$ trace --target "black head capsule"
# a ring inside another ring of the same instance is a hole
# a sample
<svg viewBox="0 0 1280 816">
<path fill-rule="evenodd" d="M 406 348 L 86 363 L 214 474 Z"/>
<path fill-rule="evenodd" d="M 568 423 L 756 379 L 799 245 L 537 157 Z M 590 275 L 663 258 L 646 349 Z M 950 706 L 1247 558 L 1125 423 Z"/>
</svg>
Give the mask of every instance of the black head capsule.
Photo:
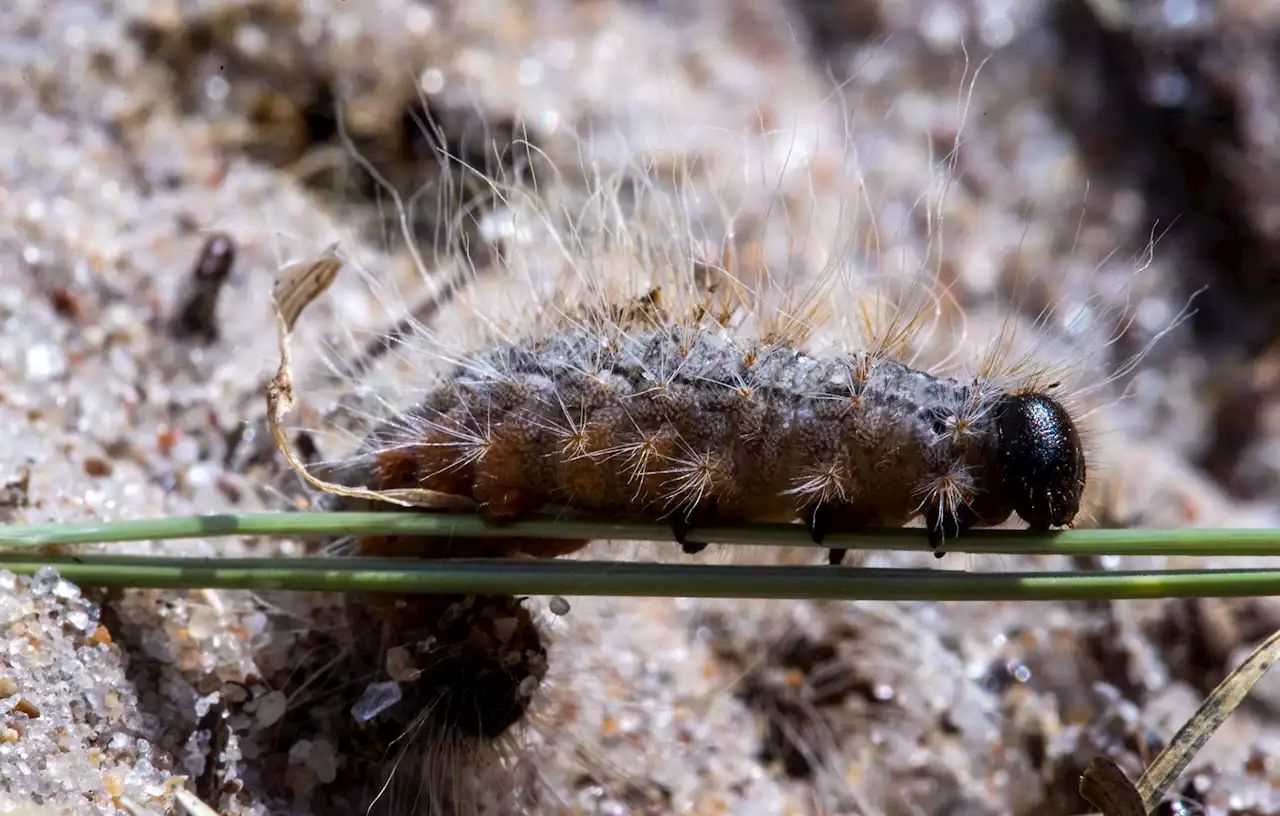
<svg viewBox="0 0 1280 816">
<path fill-rule="evenodd" d="M 1043 393 L 1004 396 L 995 409 L 999 448 L 999 463 L 1004 498 L 1032 529 L 1041 530 L 1070 524 L 1078 513 L 1086 479 L 1086 463 L 1082 444 L 1072 419 L 1058 402 Z"/>
</svg>

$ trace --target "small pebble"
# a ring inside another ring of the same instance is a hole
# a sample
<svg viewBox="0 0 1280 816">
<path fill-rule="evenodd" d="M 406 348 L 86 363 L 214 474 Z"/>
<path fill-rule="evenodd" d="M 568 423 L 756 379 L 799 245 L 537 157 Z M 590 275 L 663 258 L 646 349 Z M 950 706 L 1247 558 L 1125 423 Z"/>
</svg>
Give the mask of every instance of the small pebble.
<svg viewBox="0 0 1280 816">
<path fill-rule="evenodd" d="M 40 713 L 37 707 L 25 698 L 21 698 L 14 707 L 14 710 L 25 715 L 31 719 L 36 719 L 40 717 Z"/>
<path fill-rule="evenodd" d="M 69 624 L 79 631 L 86 631 L 92 623 L 87 613 L 82 609 L 73 609 L 67 613 L 67 620 Z"/>
<path fill-rule="evenodd" d="M 26 353 L 26 376 L 29 381 L 44 381 L 52 379 L 60 375 L 66 370 L 67 362 L 65 355 L 54 346 L 46 345 L 38 345 L 28 349 Z"/>
<path fill-rule="evenodd" d="M 532 697 L 539 685 L 539 681 L 537 677 L 530 675 L 522 679 L 518 688 L 518 693 L 521 697 L 526 698 Z"/>
<path fill-rule="evenodd" d="M 30 592 L 34 595 L 39 596 L 51 593 L 59 580 L 59 576 L 55 567 L 49 566 L 42 566 L 36 571 L 31 580 L 30 587 Z"/>
<path fill-rule="evenodd" d="M 334 746 L 326 740 L 318 739 L 311 744 L 311 748 L 306 757 L 306 764 L 321 783 L 330 783 L 335 780 L 337 773 L 337 755 Z"/>
<path fill-rule="evenodd" d="M 283 692 L 277 691 L 272 691 L 257 700 L 256 716 L 259 727 L 267 727 L 278 721 L 285 713 L 287 706 L 287 699 Z"/>
<path fill-rule="evenodd" d="M 202 640 L 213 636 L 218 630 L 219 618 L 215 610 L 208 606 L 197 606 L 192 609 L 187 626 L 188 633 L 193 639 Z"/>
<path fill-rule="evenodd" d="M 95 457 L 85 458 L 83 465 L 85 473 L 91 477 L 100 478 L 110 476 L 113 471 L 113 467 L 110 462 L 100 458 Z"/>
<path fill-rule="evenodd" d="M 366 723 L 402 699 L 402 692 L 398 683 L 391 682 L 370 683 L 362 696 L 353 706 L 351 710 L 352 715 L 358 723 Z"/>
<path fill-rule="evenodd" d="M 303 765 L 311 751 L 312 743 L 308 740 L 304 739 L 296 742 L 291 746 L 288 752 L 288 760 L 291 765 Z"/>
<path fill-rule="evenodd" d="M 399 646 L 388 650 L 386 657 L 386 667 L 389 675 L 398 682 L 410 682 L 420 676 L 421 672 L 414 663 L 413 658 L 408 648 L 403 646 Z"/>
</svg>

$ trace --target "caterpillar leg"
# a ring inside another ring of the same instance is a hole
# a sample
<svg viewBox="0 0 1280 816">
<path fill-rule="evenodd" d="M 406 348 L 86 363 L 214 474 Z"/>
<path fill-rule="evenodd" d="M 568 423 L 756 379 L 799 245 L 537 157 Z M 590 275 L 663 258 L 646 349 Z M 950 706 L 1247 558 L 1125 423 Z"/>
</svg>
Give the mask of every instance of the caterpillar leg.
<svg viewBox="0 0 1280 816">
<path fill-rule="evenodd" d="M 821 503 L 814 506 L 805 516 L 805 523 L 811 538 L 815 544 L 821 545 L 830 524 L 830 511 L 826 503 Z M 828 550 L 828 563 L 833 566 L 838 566 L 843 563 L 847 553 L 847 549 L 841 548 L 833 548 Z"/>
<path fill-rule="evenodd" d="M 712 497 L 690 507 L 678 508 L 672 515 L 671 523 L 674 536 L 685 554 L 693 555 L 701 552 L 707 548 L 707 543 L 686 542 L 686 537 L 689 530 L 697 526 L 704 526 L 715 523 L 720 520 L 717 515 L 718 507 L 716 499 Z"/>
<path fill-rule="evenodd" d="M 699 553 L 706 549 L 707 545 L 703 543 L 692 543 L 686 541 L 687 532 L 694 526 L 686 513 L 678 512 L 673 515 L 671 523 L 674 536 L 684 553 L 691 555 Z"/>
<path fill-rule="evenodd" d="M 941 502 L 930 507 L 925 514 L 925 518 L 929 544 L 936 558 L 942 558 L 945 553 L 942 548 L 947 538 L 957 538 L 972 528 L 977 520 L 977 516 L 967 504 L 962 503 L 954 507 L 947 507 Z"/>
</svg>

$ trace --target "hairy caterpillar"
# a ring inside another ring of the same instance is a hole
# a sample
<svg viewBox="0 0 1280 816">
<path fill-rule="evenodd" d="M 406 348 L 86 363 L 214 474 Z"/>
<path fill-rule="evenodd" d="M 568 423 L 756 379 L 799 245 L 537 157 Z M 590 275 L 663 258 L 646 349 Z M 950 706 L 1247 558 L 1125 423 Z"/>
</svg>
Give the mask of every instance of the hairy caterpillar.
<svg viewBox="0 0 1280 816">
<path fill-rule="evenodd" d="M 428 490 L 502 523 L 544 513 L 667 519 L 681 545 L 690 526 L 763 520 L 804 522 L 819 544 L 825 534 L 921 522 L 938 557 L 945 541 L 974 527 L 1002 525 L 1015 516 L 1035 531 L 1071 525 L 1079 515 L 1090 470 L 1082 398 L 1132 370 L 1149 345 L 1102 382 L 1087 382 L 1073 347 L 1056 366 L 1037 353 L 1013 355 L 1014 324 L 1003 326 L 981 358 L 966 366 L 921 366 L 913 357 L 946 308 L 934 256 L 946 186 L 923 205 L 926 237 L 916 258 L 888 271 L 875 216 L 841 210 L 837 223 L 814 225 L 815 202 L 768 185 L 726 193 L 704 168 L 653 163 L 603 169 L 578 155 L 576 167 L 524 141 L 523 172 L 551 178 L 535 193 L 464 166 L 488 190 L 494 209 L 482 219 L 504 248 L 496 253 L 454 253 L 430 269 L 417 257 L 420 274 L 460 313 L 474 316 L 460 342 L 456 327 L 401 317 L 394 332 L 371 344 L 416 380 L 392 404 L 375 393 L 355 453 L 322 464 L 320 470 L 341 482 L 379 492 Z M 586 542 L 504 541 L 470 545 L 469 555 L 564 555 Z M 378 542 L 376 553 L 456 555 L 454 542 Z M 498 314 L 479 280 L 487 276 L 527 300 Z M 368 357 L 339 364 L 338 379 L 367 386 Z M 885 298 L 883 281 L 904 285 L 886 308 L 866 301 Z M 846 237 L 815 247 L 844 230 L 862 230 L 869 247 Z M 830 167 L 802 167 L 799 176 L 833 172 Z M 705 206 L 720 193 L 735 200 Z M 860 178 L 856 160 L 842 171 Z"/>
<path fill-rule="evenodd" d="M 1040 361 L 1035 354 L 1013 356 L 1014 325 L 1006 323 L 974 366 L 930 371 L 914 362 L 925 330 L 935 328 L 946 305 L 927 278 L 907 276 L 904 295 L 888 299 L 879 282 L 838 256 L 814 278 L 779 279 L 770 268 L 741 262 L 738 246 L 722 250 L 714 265 L 693 246 L 663 247 L 625 222 L 544 238 L 572 251 L 569 280 L 535 281 L 529 267 L 512 265 L 501 272 L 526 278 L 530 328 L 498 328 L 482 315 L 486 341 L 461 347 L 419 322 L 394 339 L 402 360 L 439 362 L 411 405 L 399 405 L 369 433 L 354 455 L 321 468 L 342 482 L 381 491 L 422 490 L 451 497 L 501 523 L 541 513 L 669 519 L 679 543 L 692 525 L 766 521 L 803 521 L 818 544 L 827 532 L 904 525 L 921 518 L 933 550 L 972 527 L 1002 525 L 1015 514 L 1034 531 L 1071 525 L 1080 511 L 1089 471 L 1083 429 L 1073 414 L 1086 388 L 1066 380 L 1081 373 Z M 467 555 L 564 555 L 587 543 L 512 540 L 467 544 Z M 374 554 L 457 556 L 456 542 L 373 543 Z M 594 269 L 631 263 L 624 281 L 589 278 Z M 611 228 L 626 237 L 612 247 Z M 1121 368 L 1132 370 L 1146 348 Z"/>
<path fill-rule="evenodd" d="M 380 490 L 426 490 L 489 506 L 497 496 L 520 512 L 544 509 L 560 484 L 579 500 L 561 502 L 561 509 L 651 511 L 637 495 L 651 502 L 672 493 L 672 477 L 703 478 L 692 467 L 674 474 L 690 438 L 702 441 L 704 451 L 735 454 L 749 467 L 760 465 L 751 454 L 771 444 L 779 452 L 792 431 L 798 453 L 811 456 L 821 443 L 838 449 L 843 435 L 890 460 L 879 507 L 897 497 L 900 524 L 924 503 L 913 480 L 1000 478 L 999 434 L 1010 405 L 1062 415 L 1079 469 L 1076 490 L 1083 491 L 1083 445 L 1067 408 L 1049 395 L 1059 381 L 1042 365 L 1009 364 L 1010 339 L 1001 336 L 966 379 L 938 377 L 912 366 L 924 356 L 917 347 L 945 304 L 913 281 L 899 298 L 888 298 L 838 266 L 781 303 L 768 303 L 769 276 L 747 287 L 739 269 L 690 264 L 652 269 L 612 291 L 588 277 L 555 282 L 520 305 L 556 325 L 491 343 L 481 354 L 455 355 L 440 331 L 418 325 L 390 351 L 413 366 L 425 359 L 452 359 L 406 408 L 396 407 L 352 455 L 316 469 L 330 479 Z M 357 638 L 364 665 L 373 664 L 381 676 L 390 651 L 409 652 L 420 667 L 402 676 L 405 698 L 379 722 L 390 743 L 405 735 L 458 759 L 526 721 L 546 678 L 548 651 L 539 628 L 515 598 L 450 596 L 445 598 L 361 598 L 348 605 L 354 631 L 383 636 Z M 753 474 L 733 503 L 706 508 L 700 500 L 677 504 L 685 520 L 779 518 L 801 514 L 827 521 L 801 502 L 834 490 L 830 467 L 801 481 L 792 469 L 784 486 Z M 569 554 L 587 543 L 505 540 L 469 542 L 413 537 L 376 537 L 353 542 L 358 555 L 449 557 Z M 638 434 L 660 421 L 675 429 L 678 439 L 654 440 L 652 450 L 610 434 Z M 833 525 L 862 523 L 855 502 L 834 503 Z M 426 776 L 416 797 L 433 790 L 435 811 L 450 812 L 436 776 Z M 961 526 L 953 509 L 928 531 L 952 536 Z M 1036 505 L 1017 507 L 1003 492 L 1006 511 L 1035 517 Z M 368 500 L 341 497 L 327 506 L 370 506 Z M 527 504 L 519 492 L 531 483 L 541 488 Z M 1069 495 L 1073 515 L 1081 496 L 1077 491 Z M 977 491 L 963 497 L 980 507 Z M 594 508 L 580 498 L 598 496 Z M 804 422 L 787 421 L 803 410 Z M 602 463 L 588 455 L 594 444 Z"/>
<path fill-rule="evenodd" d="M 975 525 L 1000 523 L 1014 513 L 1038 528 L 1073 521 L 1090 472 L 1080 398 L 1098 384 L 1012 352 L 1012 323 L 1001 329 L 988 352 L 970 367 L 925 360 L 929 329 L 951 316 L 928 251 L 886 273 L 887 250 L 860 251 L 854 241 L 815 252 L 809 224 L 773 212 L 763 223 L 734 212 L 721 223 L 694 206 L 683 168 L 673 194 L 662 169 L 650 166 L 623 176 L 593 177 L 582 192 L 548 184 L 536 196 L 488 177 L 503 247 L 481 266 L 464 252 L 416 269 L 432 295 L 465 278 L 447 309 L 412 310 L 433 317 L 403 321 L 391 342 L 379 343 L 398 386 L 384 387 L 364 362 L 335 364 L 336 379 L 365 402 L 344 407 L 354 426 L 354 453 L 323 443 L 329 461 L 313 468 L 327 479 L 379 493 L 423 491 L 451 497 L 500 521 L 539 512 L 629 514 L 669 518 L 679 534 L 683 525 L 758 519 L 803 520 L 818 537 L 824 532 L 923 519 L 935 546 Z M 389 721 L 431 746 L 473 744 L 493 739 L 527 716 L 539 683 L 542 644 L 510 598 L 451 598 L 436 605 L 406 599 L 352 604 L 353 618 L 409 647 L 422 643 L 432 671 L 414 676 L 412 693 Z M 570 555 L 586 542 L 372 538 L 349 543 L 356 554 L 453 557 Z M 405 295 L 373 273 L 360 283 L 403 308 Z M 881 237 L 857 215 L 837 227 Z M 363 646 L 378 666 L 387 641 L 370 638 Z M 369 497 L 338 496 L 322 506 L 369 505 Z M 452 629 L 459 619 L 477 628 L 474 640 Z M 470 717 L 482 698 L 491 717 Z"/>
<path fill-rule="evenodd" d="M 660 317 L 630 334 L 615 322 L 589 319 L 523 344 L 502 344 L 455 368 L 424 401 L 376 430 L 354 462 L 380 490 L 417 487 L 470 498 L 493 520 L 518 519 L 553 506 L 587 514 L 671 517 L 678 541 L 690 524 L 804 519 L 818 542 L 825 532 L 902 525 L 923 514 L 933 548 L 975 525 L 1001 524 L 1015 511 L 1035 530 L 1071 524 L 1079 509 L 1087 475 L 1084 451 L 1072 417 L 1055 398 L 1033 386 L 1005 391 L 987 371 L 969 379 L 941 378 L 902 364 L 884 347 L 813 358 L 782 337 L 740 338 L 726 329 L 731 315 L 712 315 L 685 323 Z"/>
</svg>

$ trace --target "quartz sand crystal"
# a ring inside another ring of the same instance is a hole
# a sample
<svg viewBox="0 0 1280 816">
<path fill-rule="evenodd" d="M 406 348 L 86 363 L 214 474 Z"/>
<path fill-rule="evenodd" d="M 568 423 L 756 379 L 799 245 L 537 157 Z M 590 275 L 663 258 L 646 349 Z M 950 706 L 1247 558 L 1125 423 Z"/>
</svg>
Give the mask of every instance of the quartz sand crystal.
<svg viewBox="0 0 1280 816">
<path fill-rule="evenodd" d="M 0 709 L 4 721 L 0 735 L 0 768 L 5 782 L 0 797 L 0 812 L 7 812 L 32 801 L 71 809 L 75 813 L 112 813 L 122 796 L 142 804 L 163 803 L 181 780 L 174 777 L 171 756 L 153 745 L 162 732 L 157 718 L 140 710 L 135 689 L 125 669 L 127 661 L 101 621 L 101 606 L 84 598 L 79 588 L 60 578 L 52 568 L 45 568 L 28 578 L 0 570 L 0 635 L 4 655 L 0 678 Z"/>
</svg>

